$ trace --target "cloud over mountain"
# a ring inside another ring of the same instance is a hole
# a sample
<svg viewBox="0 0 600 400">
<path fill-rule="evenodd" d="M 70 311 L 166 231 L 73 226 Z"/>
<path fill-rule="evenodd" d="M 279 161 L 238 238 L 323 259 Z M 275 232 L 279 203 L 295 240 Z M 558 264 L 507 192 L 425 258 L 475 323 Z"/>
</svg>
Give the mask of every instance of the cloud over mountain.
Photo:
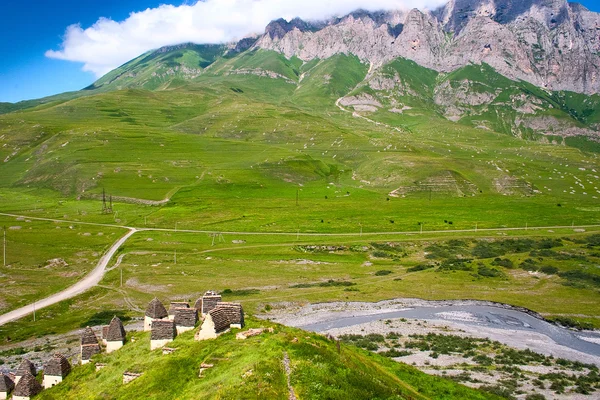
<svg viewBox="0 0 600 400">
<path fill-rule="evenodd" d="M 116 21 L 101 17 L 93 26 L 85 28 L 77 24 L 69 26 L 66 30 L 60 50 L 47 50 L 46 57 L 84 63 L 84 71 L 89 71 L 99 77 L 122 64 L 149 50 L 164 46 L 188 42 L 201 43 L 221 43 L 243 38 L 247 35 L 262 32 L 267 24 L 274 19 L 281 18 L 291 19 L 297 17 L 307 20 L 316 20 L 343 15 L 358 9 L 364 9 L 370 11 L 413 8 L 432 9 L 444 4 L 444 0 L 296 0 L 289 1 L 272 0 L 204 0 L 194 4 L 177 6 L 166 5 L 131 14 L 125 21 Z"/>
</svg>

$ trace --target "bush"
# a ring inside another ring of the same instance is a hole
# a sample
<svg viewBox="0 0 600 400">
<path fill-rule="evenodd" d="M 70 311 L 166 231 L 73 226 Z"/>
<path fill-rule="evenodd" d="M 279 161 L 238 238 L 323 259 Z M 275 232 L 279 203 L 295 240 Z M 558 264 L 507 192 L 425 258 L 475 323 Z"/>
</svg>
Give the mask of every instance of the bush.
<svg viewBox="0 0 600 400">
<path fill-rule="evenodd" d="M 380 270 L 375 273 L 375 276 L 384 276 L 388 275 L 392 273 L 392 271 L 388 270 Z"/>
<path fill-rule="evenodd" d="M 546 274 L 551 275 L 555 274 L 560 270 L 556 267 L 552 266 L 544 266 L 540 268 L 540 271 Z"/>
<path fill-rule="evenodd" d="M 477 273 L 481 276 L 488 277 L 501 277 L 505 275 L 500 271 L 494 268 L 491 268 L 484 265 L 485 266 L 479 266 L 478 269 Z"/>
<path fill-rule="evenodd" d="M 425 264 L 421 264 L 419 265 L 407 268 L 407 272 L 416 272 L 425 270 L 430 269 L 435 267 L 433 265 Z"/>
<path fill-rule="evenodd" d="M 377 250 L 372 252 L 372 256 L 376 258 L 392 258 L 393 256 L 385 251 L 379 250 Z"/>
<path fill-rule="evenodd" d="M 569 281 L 577 281 L 581 282 L 590 283 L 596 286 L 600 286 L 600 275 L 591 274 L 580 270 L 572 270 L 558 273 L 560 277 L 568 280 Z"/>
<path fill-rule="evenodd" d="M 530 394 L 525 397 L 525 400 L 546 400 L 546 398 L 544 395 L 536 393 L 532 394 Z"/>
</svg>

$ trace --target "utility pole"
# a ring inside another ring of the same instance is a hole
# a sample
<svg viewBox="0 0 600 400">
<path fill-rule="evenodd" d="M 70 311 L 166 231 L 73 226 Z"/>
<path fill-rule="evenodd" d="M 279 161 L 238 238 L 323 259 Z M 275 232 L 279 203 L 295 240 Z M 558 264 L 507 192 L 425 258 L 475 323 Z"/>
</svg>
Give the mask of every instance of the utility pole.
<svg viewBox="0 0 600 400">
<path fill-rule="evenodd" d="M 177 252 L 175 248 L 174 257 L 174 262 L 176 266 L 177 263 Z"/>
<path fill-rule="evenodd" d="M 362 224 L 360 224 L 360 237 L 362 237 L 363 229 Z"/>
<path fill-rule="evenodd" d="M 6 226 L 4 226 L 3 229 L 3 266 L 6 267 Z"/>
<path fill-rule="evenodd" d="M 299 190 L 297 187 L 296 198 L 296 206 L 299 206 Z"/>
<path fill-rule="evenodd" d="M 35 306 L 35 302 L 34 300 L 33 307 L 33 320 L 35 323 L 36 319 L 36 311 Z"/>
<path fill-rule="evenodd" d="M 421 223 L 420 226 L 420 234 L 424 233 L 423 232 L 423 223 Z"/>
<path fill-rule="evenodd" d="M 121 266 L 120 271 L 120 287 L 124 286 L 123 285 L 123 271 Z"/>
<path fill-rule="evenodd" d="M 475 231 L 477 232 L 478 227 L 478 223 L 476 221 Z"/>
</svg>

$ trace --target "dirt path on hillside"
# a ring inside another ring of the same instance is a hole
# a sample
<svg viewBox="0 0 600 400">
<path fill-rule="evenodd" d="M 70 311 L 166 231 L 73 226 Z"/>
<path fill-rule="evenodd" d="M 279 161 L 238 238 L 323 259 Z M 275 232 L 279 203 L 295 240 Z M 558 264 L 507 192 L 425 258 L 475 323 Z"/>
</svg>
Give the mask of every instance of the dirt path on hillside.
<svg viewBox="0 0 600 400">
<path fill-rule="evenodd" d="M 117 251 L 131 236 L 138 231 L 134 228 L 129 228 L 129 232 L 112 245 L 108 251 L 101 257 L 96 267 L 84 278 L 72 286 L 60 292 L 34 303 L 12 311 L 6 314 L 0 315 L 0 325 L 4 324 L 23 317 L 35 311 L 74 297 L 90 289 L 98 284 L 103 278 L 108 263 Z"/>
</svg>

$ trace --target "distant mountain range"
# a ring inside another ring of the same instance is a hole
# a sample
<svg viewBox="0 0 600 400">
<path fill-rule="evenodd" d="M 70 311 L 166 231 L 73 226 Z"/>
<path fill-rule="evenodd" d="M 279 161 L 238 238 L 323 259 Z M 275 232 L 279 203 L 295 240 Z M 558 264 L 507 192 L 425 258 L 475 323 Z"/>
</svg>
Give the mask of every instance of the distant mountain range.
<svg viewBox="0 0 600 400">
<path fill-rule="evenodd" d="M 523 137 L 544 136 L 584 136 L 598 140 L 600 127 L 600 15 L 578 4 L 560 0 L 452 0 L 434 12 L 420 10 L 375 12 L 359 11 L 326 21 L 277 20 L 270 23 L 262 35 L 223 45 L 183 44 L 148 52 L 116 69 L 82 91 L 16 104 L 0 103 L 0 113 L 100 92 L 131 88 L 162 90 L 180 87 L 206 76 L 251 74 L 285 81 L 301 88 L 307 84 L 329 87 L 325 92 L 335 95 L 329 101 L 363 114 L 371 114 L 382 110 L 397 114 L 411 110 L 426 109 L 453 121 Z M 343 80 L 354 84 L 341 86 L 330 75 L 333 67 Z M 341 77 L 345 72 L 355 75 L 348 79 Z"/>
<path fill-rule="evenodd" d="M 353 54 L 377 68 L 398 57 L 402 57 L 439 72 L 450 72 L 472 63 L 487 63 L 500 73 L 511 79 L 520 79 L 549 90 L 565 90 L 589 94 L 600 92 L 600 14 L 588 10 L 580 4 L 559 0 L 451 0 L 447 5 L 433 12 L 424 12 L 419 10 L 372 13 L 358 11 L 345 17 L 322 23 L 312 24 L 298 19 L 288 22 L 281 20 L 272 22 L 257 43 L 256 47 L 278 51 L 289 57 L 296 56 L 305 61 L 327 58 L 338 53 Z"/>
</svg>

